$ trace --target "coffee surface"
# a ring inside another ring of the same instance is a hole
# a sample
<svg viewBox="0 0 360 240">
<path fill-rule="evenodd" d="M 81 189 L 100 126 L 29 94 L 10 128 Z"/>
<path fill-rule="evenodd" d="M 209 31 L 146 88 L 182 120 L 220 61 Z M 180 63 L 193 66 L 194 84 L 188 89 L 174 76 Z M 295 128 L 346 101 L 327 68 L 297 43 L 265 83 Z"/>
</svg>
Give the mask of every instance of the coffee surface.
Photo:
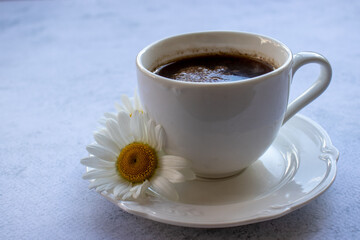
<svg viewBox="0 0 360 240">
<path fill-rule="evenodd" d="M 198 56 L 181 59 L 161 66 L 155 69 L 154 73 L 158 74 L 158 75 L 180 81 L 201 82 L 229 82 L 243 80 L 262 75 L 274 70 L 274 67 L 270 64 L 261 60 L 241 55 L 206 55 L 202 56 Z"/>
</svg>

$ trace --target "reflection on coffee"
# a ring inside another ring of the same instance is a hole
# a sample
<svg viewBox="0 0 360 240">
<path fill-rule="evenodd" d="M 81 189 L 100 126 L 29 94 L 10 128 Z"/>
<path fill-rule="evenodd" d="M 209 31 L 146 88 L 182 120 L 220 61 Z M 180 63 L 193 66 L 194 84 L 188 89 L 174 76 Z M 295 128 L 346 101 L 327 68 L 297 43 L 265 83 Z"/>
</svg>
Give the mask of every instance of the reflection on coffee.
<svg viewBox="0 0 360 240">
<path fill-rule="evenodd" d="M 229 82 L 243 80 L 259 76 L 268 73 L 275 69 L 272 65 L 262 60 L 242 55 L 224 55 L 217 54 L 215 55 L 210 55 L 196 56 L 185 58 L 159 66 L 153 72 L 159 75 L 165 77 L 181 81 L 200 82 Z"/>
</svg>

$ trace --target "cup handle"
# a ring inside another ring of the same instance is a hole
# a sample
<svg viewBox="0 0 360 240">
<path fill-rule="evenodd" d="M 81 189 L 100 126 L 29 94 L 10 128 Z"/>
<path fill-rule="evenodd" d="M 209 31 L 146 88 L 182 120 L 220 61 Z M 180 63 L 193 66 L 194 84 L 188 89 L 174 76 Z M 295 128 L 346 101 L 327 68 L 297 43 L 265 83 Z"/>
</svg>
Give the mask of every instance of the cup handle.
<svg viewBox="0 0 360 240">
<path fill-rule="evenodd" d="M 292 74 L 293 77 L 298 69 L 304 65 L 311 63 L 315 63 L 320 65 L 320 73 L 317 80 L 303 93 L 288 105 L 283 122 L 283 125 L 300 110 L 324 92 L 328 86 L 330 82 L 332 74 L 332 70 L 330 65 L 326 58 L 319 54 L 312 52 L 301 52 L 294 55 L 293 59 Z"/>
</svg>

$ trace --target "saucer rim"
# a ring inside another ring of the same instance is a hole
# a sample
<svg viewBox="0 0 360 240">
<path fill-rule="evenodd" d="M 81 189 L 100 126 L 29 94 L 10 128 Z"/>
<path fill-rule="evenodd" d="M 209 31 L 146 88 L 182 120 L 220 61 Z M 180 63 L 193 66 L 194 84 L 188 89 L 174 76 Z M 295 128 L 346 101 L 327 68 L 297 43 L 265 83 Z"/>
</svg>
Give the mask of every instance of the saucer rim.
<svg viewBox="0 0 360 240">
<path fill-rule="evenodd" d="M 331 165 L 328 176 L 324 177 L 321 183 L 316 186 L 310 192 L 296 200 L 282 209 L 274 210 L 268 215 L 264 214 L 259 216 L 249 217 L 242 219 L 241 218 L 231 221 L 216 222 L 206 221 L 184 221 L 164 218 L 164 215 L 157 215 L 155 211 L 150 214 L 144 211 L 135 210 L 131 208 L 131 204 L 140 204 L 129 201 L 120 201 L 113 199 L 110 195 L 105 192 L 99 193 L 105 198 L 119 207 L 126 212 L 138 216 L 158 222 L 184 227 L 201 228 L 218 228 L 240 226 L 275 219 L 286 215 L 302 207 L 321 195 L 332 185 L 336 177 L 337 169 L 337 164 L 339 157 L 339 151 L 333 144 L 327 132 L 316 122 L 307 117 L 297 113 L 294 117 L 306 122 L 316 128 L 324 139 L 327 148 L 333 152 L 327 154 L 332 156 L 332 162 L 335 163 Z M 164 203 L 188 206 L 199 206 L 178 202 L 174 202 L 161 198 L 157 201 L 161 201 Z"/>
</svg>

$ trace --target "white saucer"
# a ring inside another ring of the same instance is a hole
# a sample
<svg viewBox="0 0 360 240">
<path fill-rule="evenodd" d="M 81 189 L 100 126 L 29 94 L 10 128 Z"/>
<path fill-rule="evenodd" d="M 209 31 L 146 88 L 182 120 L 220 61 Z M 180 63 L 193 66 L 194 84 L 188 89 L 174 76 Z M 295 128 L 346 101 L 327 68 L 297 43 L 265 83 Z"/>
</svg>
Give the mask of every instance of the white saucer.
<svg viewBox="0 0 360 240">
<path fill-rule="evenodd" d="M 336 164 L 339 154 L 338 150 L 333 146 L 329 137 L 325 130 L 315 122 L 303 116 L 296 115 L 283 126 L 275 141 L 265 154 L 252 165 L 236 176 L 219 180 L 208 180 L 200 179 L 179 184 L 176 187 L 180 196 L 179 202 L 173 202 L 151 196 L 148 201 L 142 203 L 114 200 L 111 195 L 101 194 L 127 212 L 146 218 L 165 223 L 182 226 L 211 228 L 216 227 L 226 227 L 243 225 L 273 219 L 284 215 L 306 204 L 324 192 L 334 181 L 336 173 Z"/>
</svg>

